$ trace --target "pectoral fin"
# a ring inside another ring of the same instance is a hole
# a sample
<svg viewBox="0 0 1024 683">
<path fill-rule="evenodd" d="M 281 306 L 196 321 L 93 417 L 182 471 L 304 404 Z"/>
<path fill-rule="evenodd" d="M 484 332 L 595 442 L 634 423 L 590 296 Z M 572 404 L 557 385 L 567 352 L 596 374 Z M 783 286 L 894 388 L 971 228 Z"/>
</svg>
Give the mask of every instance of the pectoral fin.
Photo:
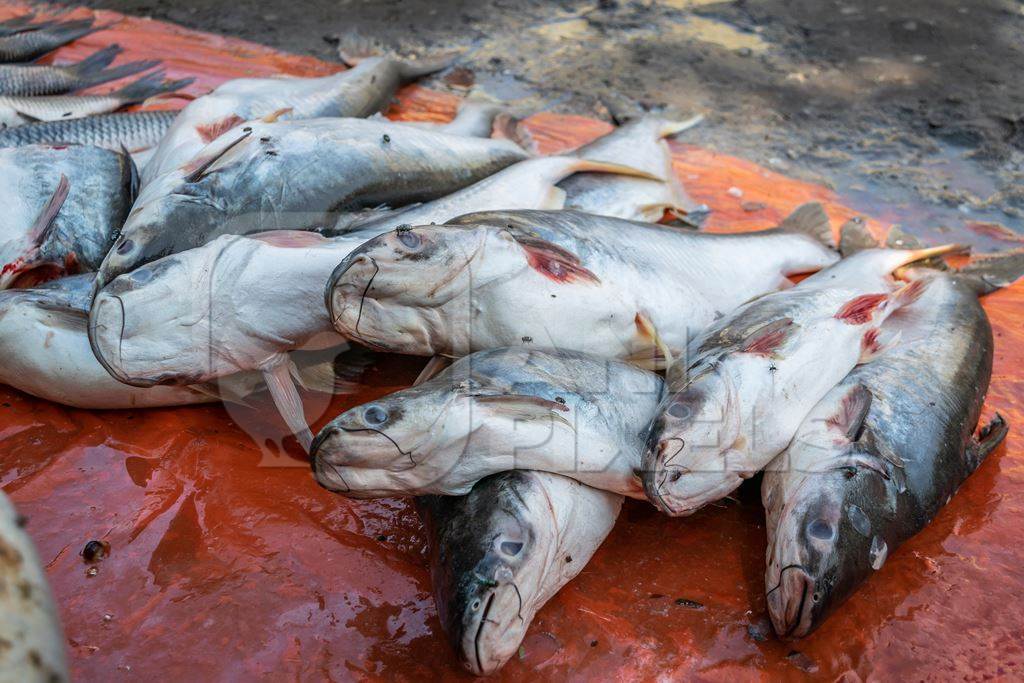
<svg viewBox="0 0 1024 683">
<path fill-rule="evenodd" d="M 304 449 L 308 454 L 312 441 L 312 436 L 304 415 L 302 402 L 291 376 L 292 366 L 291 361 L 285 360 L 263 370 L 263 375 L 271 396 L 283 419 Z"/>
<path fill-rule="evenodd" d="M 572 424 L 563 414 L 570 411 L 569 407 L 563 403 L 558 402 L 531 395 L 475 393 L 470 395 L 476 403 L 487 406 L 500 415 L 517 420 L 528 421 L 545 419 L 561 423 L 575 430 Z"/>
</svg>

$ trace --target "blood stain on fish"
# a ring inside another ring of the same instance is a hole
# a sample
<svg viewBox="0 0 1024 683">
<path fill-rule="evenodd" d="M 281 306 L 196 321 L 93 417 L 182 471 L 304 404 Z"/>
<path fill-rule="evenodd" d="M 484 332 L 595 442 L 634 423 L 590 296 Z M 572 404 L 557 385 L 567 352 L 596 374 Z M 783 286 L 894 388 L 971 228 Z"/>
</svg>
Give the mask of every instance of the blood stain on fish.
<svg viewBox="0 0 1024 683">
<path fill-rule="evenodd" d="M 877 307 L 889 297 L 885 294 L 867 294 L 856 297 L 845 304 L 841 307 L 834 317 L 839 320 L 851 325 L 860 325 L 870 322 Z"/>
</svg>

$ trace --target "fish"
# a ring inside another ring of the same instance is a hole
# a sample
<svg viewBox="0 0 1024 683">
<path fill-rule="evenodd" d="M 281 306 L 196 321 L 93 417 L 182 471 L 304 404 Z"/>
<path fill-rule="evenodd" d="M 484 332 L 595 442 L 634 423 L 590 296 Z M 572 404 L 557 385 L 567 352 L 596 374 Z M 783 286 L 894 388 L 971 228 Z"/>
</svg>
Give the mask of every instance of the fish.
<svg viewBox="0 0 1024 683">
<path fill-rule="evenodd" d="M 322 302 L 322 286 L 339 260 L 368 237 L 359 233 L 332 239 L 311 232 L 278 231 L 249 236 L 224 235 L 203 246 L 167 256 L 119 276 L 98 291 L 89 315 L 89 337 L 95 357 L 117 381 L 136 387 L 205 384 L 249 370 L 263 375 L 276 405 L 301 444 L 307 449 L 312 439 L 292 377 L 296 374 L 289 352 L 301 349 L 328 349 L 346 342 L 334 330 Z"/>
<path fill-rule="evenodd" d="M 644 493 L 635 472 L 638 466 L 643 434 L 663 396 L 663 382 L 658 375 L 626 363 L 569 351 L 517 347 L 478 352 L 464 357 L 432 379 L 346 411 L 324 426 L 311 449 L 311 463 L 319 485 L 354 499 L 429 494 L 466 495 L 479 480 L 504 470 L 539 470 L 574 478 L 588 486 L 643 500 Z"/>
<path fill-rule="evenodd" d="M 649 499 L 662 511 L 672 516 L 687 515 L 730 494 L 746 479 L 758 472 L 787 446 L 806 415 L 856 365 L 878 356 L 895 341 L 881 332 L 881 325 L 893 312 L 918 300 L 927 284 L 921 281 L 899 284 L 889 274 L 907 264 L 960 249 L 957 244 L 925 249 L 872 249 L 861 251 L 807 278 L 789 290 L 763 295 L 719 320 L 692 341 L 689 353 L 667 369 L 668 394 L 651 425 L 642 465 L 642 480 Z"/>
<path fill-rule="evenodd" d="M 565 201 L 565 193 L 555 185 L 561 180 L 578 172 L 615 175 L 625 177 L 643 176 L 643 172 L 619 165 L 567 156 L 547 156 L 521 161 L 448 196 L 411 207 L 390 211 L 374 211 L 364 216 L 343 216 L 327 234 L 341 234 L 350 230 L 377 230 L 382 233 L 401 226 L 440 224 L 468 213 L 490 210 L 561 209 Z"/>
<path fill-rule="evenodd" d="M 704 117 L 698 116 L 682 121 L 668 121 L 655 115 L 647 115 L 624 124 L 608 134 L 576 150 L 573 154 L 585 159 L 626 165 L 647 172 L 653 178 L 617 177 L 605 175 L 577 174 L 558 184 L 566 195 L 565 208 L 637 221 L 658 222 L 668 210 L 683 215 L 695 212 L 702 207 L 687 195 L 673 168 L 671 152 L 665 139 L 691 129 L 702 121 Z"/>
<path fill-rule="evenodd" d="M 451 135 L 383 122 L 352 118 L 314 119 L 248 123 L 221 136 L 179 173 L 165 175 L 142 189 L 118 240 L 99 270 L 98 287 L 153 260 L 203 244 L 219 234 L 244 234 L 281 229 L 307 229 L 332 225 L 345 211 L 431 200 L 454 192 L 525 158 L 526 153 L 512 142 Z"/>
<path fill-rule="evenodd" d="M 112 112 L 125 106 L 141 102 L 159 94 L 173 92 L 191 83 L 195 79 L 165 80 L 161 71 L 147 75 L 119 89 L 103 95 L 0 96 L 0 130 L 42 121 L 59 121 Z"/>
<path fill-rule="evenodd" d="M 60 65 L 14 64 L 0 64 L 0 95 L 17 97 L 56 95 L 83 89 L 143 72 L 159 65 L 161 60 L 145 60 L 126 63 L 116 67 L 108 68 L 112 61 L 124 50 L 117 44 L 101 49 L 77 63 Z"/>
<path fill-rule="evenodd" d="M 0 575 L 3 579 L 4 590 L 0 592 L 0 653 L 0 671 L 6 681 L 40 681 L 66 682 L 70 680 L 65 651 L 65 640 L 56 605 L 43 567 L 30 536 L 25 530 L 26 520 L 17 511 L 8 497 L 0 490 Z"/>
<path fill-rule="evenodd" d="M 328 76 L 316 78 L 281 77 L 236 79 L 223 83 L 210 93 L 194 100 L 183 109 L 145 169 L 142 178 L 144 186 L 165 172 L 171 172 L 186 164 L 223 133 L 243 123 L 278 113 L 281 119 L 309 119 L 327 117 L 366 117 L 387 108 L 400 85 L 443 69 L 451 62 L 451 54 L 411 61 L 401 59 L 391 54 L 373 55 L 361 46 L 352 46 L 345 60 L 352 68 Z"/>
<path fill-rule="evenodd" d="M 0 382 L 37 397 L 71 407 L 90 409 L 122 409 L 186 405 L 221 400 L 239 400 L 255 391 L 261 380 L 258 376 L 239 375 L 220 382 L 215 386 L 158 386 L 150 388 L 138 388 L 116 381 L 94 357 L 86 331 L 93 275 L 85 274 L 56 280 L 31 288 L 0 291 L 0 350 L 5 361 L 0 367 Z"/>
<path fill-rule="evenodd" d="M 90 34 L 110 27 L 110 25 L 94 26 L 94 18 L 55 23 L 35 30 L 16 33 L 8 36 L 0 37 L 0 62 L 21 62 L 30 61 L 75 40 Z"/>
<path fill-rule="evenodd" d="M 125 149 L 133 153 L 153 147 L 160 141 L 176 116 L 176 111 L 158 110 L 121 112 L 69 119 L 31 123 L 0 131 L 0 148 L 42 144 L 49 145 L 78 144 L 95 146 L 113 150 Z"/>
<path fill-rule="evenodd" d="M 621 507 L 623 496 L 587 487 L 572 479 L 544 472 L 510 471 L 483 478 L 465 497 L 429 496 L 417 499 L 417 507 L 427 531 L 433 592 L 441 624 L 460 661 L 473 675 L 495 674 L 518 650 L 534 617 L 549 600 L 584 568 L 612 529 Z"/>
<path fill-rule="evenodd" d="M 28 13 L 15 17 L 0 22 L 0 36 L 7 36 L 28 31 L 32 31 L 51 26 L 54 22 L 49 20 L 45 20 L 37 23 L 33 23 L 36 15 L 33 11 Z"/>
<path fill-rule="evenodd" d="M 479 350 L 535 344 L 631 361 L 652 369 L 663 369 L 669 356 L 682 353 L 691 335 L 754 296 L 792 285 L 786 275 L 818 270 L 838 261 L 827 216 L 819 204 L 802 206 L 777 229 L 747 234 L 709 234 L 570 211 L 500 211 L 469 214 L 437 226 L 401 227 L 366 242 L 339 264 L 326 288 L 327 305 L 336 330 L 349 339 L 378 350 L 416 355 L 460 357 Z"/>
<path fill-rule="evenodd" d="M 899 335 L 899 343 L 882 357 L 856 368 L 814 407 L 801 425 L 791 445 L 766 468 L 761 491 L 767 515 L 768 550 L 765 580 L 768 610 L 776 632 L 785 639 L 803 638 L 818 627 L 871 575 L 878 571 L 897 547 L 923 529 L 1007 434 L 1008 424 L 998 414 L 975 434 L 992 371 L 993 337 L 989 321 L 977 298 L 1009 283 L 1024 272 L 1024 252 L 978 259 L 960 272 L 916 274 L 930 282 L 919 300 L 891 315 L 882 329 Z M 991 278 L 998 265 L 1013 265 L 1015 276 L 995 283 Z"/>
<path fill-rule="evenodd" d="M 6 180 L 0 188 L 0 200 L 7 208 L 6 218 L 0 225 L 0 290 L 30 280 L 46 280 L 59 275 L 96 270 L 112 244 L 132 205 L 135 174 L 131 160 L 125 154 L 95 147 L 73 145 L 64 147 L 34 146 L 0 148 L 0 172 Z"/>
</svg>

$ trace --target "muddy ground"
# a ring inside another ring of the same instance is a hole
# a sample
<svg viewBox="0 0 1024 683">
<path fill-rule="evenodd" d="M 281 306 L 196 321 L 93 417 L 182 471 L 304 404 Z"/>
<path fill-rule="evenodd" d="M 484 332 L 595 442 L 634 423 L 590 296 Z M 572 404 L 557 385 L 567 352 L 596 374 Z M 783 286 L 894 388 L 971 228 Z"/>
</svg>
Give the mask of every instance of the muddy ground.
<svg viewBox="0 0 1024 683">
<path fill-rule="evenodd" d="M 842 192 L 850 203 L 898 221 L 912 231 L 946 225 L 957 233 L 977 222 L 996 222 L 1024 233 L 1024 192 L 1021 188 L 1024 141 L 1024 4 L 1010 0 L 776 0 L 620 2 L 616 0 L 544 2 L 525 0 L 431 2 L 427 0 L 254 0 L 233 4 L 222 0 L 87 0 L 82 4 L 173 21 L 193 28 L 242 37 L 293 52 L 336 60 L 336 35 L 353 33 L 380 38 L 409 51 L 463 50 L 458 63 L 473 75 L 436 80 L 434 88 L 471 80 L 479 94 L 505 100 L 524 113 L 542 109 L 602 116 L 628 116 L 649 107 L 706 114 L 707 123 L 686 138 L 722 151 L 743 156 L 795 176 L 821 181 Z"/>
</svg>

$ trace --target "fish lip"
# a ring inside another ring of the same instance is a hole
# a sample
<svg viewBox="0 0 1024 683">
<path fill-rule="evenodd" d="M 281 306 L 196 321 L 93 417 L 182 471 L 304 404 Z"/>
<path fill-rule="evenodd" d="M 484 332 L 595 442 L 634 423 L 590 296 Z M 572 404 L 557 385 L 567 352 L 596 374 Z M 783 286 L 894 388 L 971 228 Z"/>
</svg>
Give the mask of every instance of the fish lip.
<svg viewBox="0 0 1024 683">
<path fill-rule="evenodd" d="M 332 325 L 336 325 L 339 318 L 335 311 L 334 300 L 334 296 L 335 290 L 341 286 L 340 281 L 345 275 L 355 264 L 368 260 L 372 261 L 372 257 L 368 257 L 365 253 L 357 252 L 353 252 L 345 257 L 335 268 L 328 280 L 325 289 L 325 303 L 331 319 Z"/>
<path fill-rule="evenodd" d="M 815 581 L 802 564 L 792 564 L 784 567 L 780 572 L 778 585 L 767 591 L 767 604 L 771 621 L 779 638 L 785 640 L 794 640 L 805 637 L 813 629 L 813 616 Z M 787 576 L 794 576 L 794 571 L 800 586 L 799 600 L 796 611 L 792 619 L 788 618 L 792 599 L 787 600 L 781 591 L 787 584 Z"/>
<path fill-rule="evenodd" d="M 492 589 L 488 595 L 487 602 L 476 630 L 474 637 L 474 661 L 476 668 L 471 672 L 478 676 L 487 675 L 492 672 L 484 668 L 480 654 L 480 639 L 483 634 L 485 625 L 488 623 L 488 616 L 496 596 L 496 591 Z"/>
<path fill-rule="evenodd" d="M 99 310 L 97 303 L 102 290 L 96 290 L 90 310 L 87 328 L 89 344 L 96 359 L 112 377 L 125 384 L 143 387 L 152 385 L 130 377 L 120 369 L 113 366 L 108 360 L 105 353 L 101 348 L 96 329 L 99 323 L 97 314 Z M 121 310 L 119 339 L 123 340 L 125 320 L 125 314 L 124 303 L 118 295 L 108 294 L 110 298 L 116 300 Z M 94 289 L 96 284 L 94 281 Z"/>
</svg>

